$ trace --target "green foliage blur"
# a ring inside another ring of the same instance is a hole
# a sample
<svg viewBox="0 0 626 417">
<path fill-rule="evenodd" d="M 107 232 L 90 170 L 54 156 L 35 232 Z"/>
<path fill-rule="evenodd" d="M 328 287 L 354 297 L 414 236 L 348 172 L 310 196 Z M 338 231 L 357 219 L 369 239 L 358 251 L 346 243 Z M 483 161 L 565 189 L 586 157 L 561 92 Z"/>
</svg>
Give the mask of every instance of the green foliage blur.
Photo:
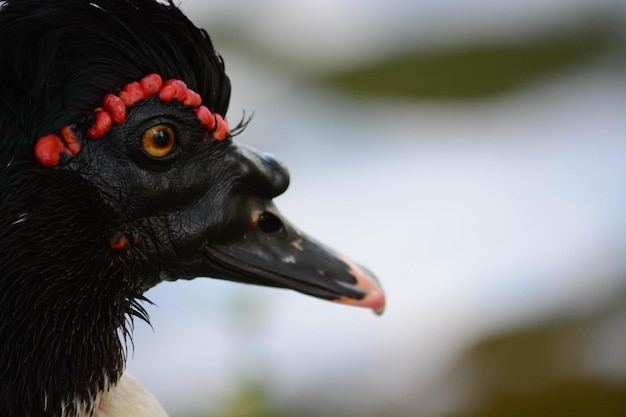
<svg viewBox="0 0 626 417">
<path fill-rule="evenodd" d="M 388 97 L 425 100 L 454 100 L 492 97 L 538 79 L 582 64 L 603 54 L 611 45 L 612 34 L 609 26 L 591 27 L 583 32 L 568 36 L 558 35 L 530 40 L 525 42 L 485 44 L 447 50 L 418 51 L 364 67 L 350 70 L 328 76 L 323 82 L 351 94 L 373 97 Z"/>
<path fill-rule="evenodd" d="M 448 417 L 553 417 L 557 416 L 578 417 L 613 417 L 626 416 L 626 370 L 624 366 L 624 358 L 612 361 L 615 366 L 610 372 L 598 370 L 595 364 L 601 357 L 603 348 L 597 347 L 608 342 L 602 338 L 609 332 L 621 342 L 616 346 L 626 348 L 626 295 L 622 294 L 610 302 L 591 311 L 576 314 L 572 316 L 529 325 L 490 336 L 479 342 L 464 355 L 448 377 L 449 381 L 460 378 L 464 380 L 466 390 L 472 400 L 464 406 L 464 411 Z"/>
<path fill-rule="evenodd" d="M 266 388 L 262 382 L 258 382 L 242 381 L 239 392 L 235 393 L 231 398 L 228 398 L 222 410 L 213 414 L 208 414 L 192 417 L 287 417 L 294 417 L 294 415 L 287 412 L 276 410 L 270 405 Z"/>
</svg>

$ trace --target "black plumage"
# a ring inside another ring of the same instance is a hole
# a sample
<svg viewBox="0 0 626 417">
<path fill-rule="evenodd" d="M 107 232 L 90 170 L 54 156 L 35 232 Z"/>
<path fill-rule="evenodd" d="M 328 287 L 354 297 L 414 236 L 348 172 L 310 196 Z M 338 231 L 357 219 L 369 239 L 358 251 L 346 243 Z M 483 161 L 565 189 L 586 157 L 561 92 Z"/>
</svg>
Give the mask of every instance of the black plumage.
<svg viewBox="0 0 626 417">
<path fill-rule="evenodd" d="M 0 7 L 0 416 L 33 417 L 82 417 L 91 415 L 99 404 L 99 395 L 115 386 L 123 372 L 126 349 L 134 318 L 149 320 L 141 304 L 144 291 L 162 281 L 207 276 L 292 289 L 327 299 L 382 309 L 384 296 L 371 277 L 342 256 L 314 241 L 286 222 L 270 201 L 288 187 L 289 177 L 285 168 L 272 157 L 235 143 L 224 119 L 229 103 L 230 85 L 223 63 L 205 31 L 197 28 L 172 4 L 145 0 L 9 0 Z"/>
</svg>

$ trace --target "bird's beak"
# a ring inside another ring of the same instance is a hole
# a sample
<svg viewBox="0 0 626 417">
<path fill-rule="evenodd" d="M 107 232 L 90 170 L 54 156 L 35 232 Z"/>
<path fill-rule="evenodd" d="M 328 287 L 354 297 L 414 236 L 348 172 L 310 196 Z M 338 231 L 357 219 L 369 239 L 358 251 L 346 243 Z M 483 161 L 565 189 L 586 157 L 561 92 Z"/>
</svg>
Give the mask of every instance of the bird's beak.
<svg viewBox="0 0 626 417">
<path fill-rule="evenodd" d="M 311 238 L 292 225 L 283 217 L 269 200 L 256 200 L 250 205 L 249 226 L 240 236 L 227 243 L 209 245 L 206 256 L 216 277 L 230 280 L 291 289 L 321 298 L 352 305 L 370 308 L 379 315 L 384 311 L 385 299 L 382 289 L 373 274 L 351 261 L 343 255 Z"/>
</svg>

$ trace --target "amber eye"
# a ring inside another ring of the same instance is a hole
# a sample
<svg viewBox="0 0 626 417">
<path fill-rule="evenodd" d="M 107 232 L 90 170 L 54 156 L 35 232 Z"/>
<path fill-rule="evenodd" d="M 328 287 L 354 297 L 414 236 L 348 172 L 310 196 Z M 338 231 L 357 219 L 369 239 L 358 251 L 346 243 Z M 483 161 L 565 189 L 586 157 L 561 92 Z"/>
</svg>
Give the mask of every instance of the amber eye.
<svg viewBox="0 0 626 417">
<path fill-rule="evenodd" d="M 141 144 L 143 150 L 153 157 L 160 158 L 167 156 L 171 151 L 175 143 L 175 135 L 173 130 L 169 125 L 163 124 L 159 124 L 148 129 L 143 133 Z"/>
</svg>

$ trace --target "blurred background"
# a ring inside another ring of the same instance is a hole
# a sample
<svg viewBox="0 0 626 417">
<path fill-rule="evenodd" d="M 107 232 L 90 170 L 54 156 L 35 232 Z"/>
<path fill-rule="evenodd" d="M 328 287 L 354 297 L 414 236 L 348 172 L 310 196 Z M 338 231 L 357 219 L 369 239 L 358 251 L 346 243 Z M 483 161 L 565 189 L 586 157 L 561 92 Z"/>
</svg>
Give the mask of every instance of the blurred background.
<svg viewBox="0 0 626 417">
<path fill-rule="evenodd" d="M 380 318 L 363 309 L 329 303 L 284 290 L 254 287 L 208 279 L 162 284 L 146 293 L 156 306 L 148 306 L 153 328 L 137 322 L 129 368 L 155 395 L 173 417 L 258 416 L 512 417 L 519 416 L 626 416 L 626 0 L 514 0 L 503 2 L 480 0 L 267 0 L 263 2 L 224 0 L 182 0 L 181 7 L 196 24 L 207 29 L 224 60 L 234 88 L 228 116 L 232 125 L 253 113 L 251 124 L 236 140 L 274 154 L 290 168 L 293 180 L 287 193 L 276 200 L 283 213 L 304 230 L 369 267 L 379 276 L 388 297 L 387 311 Z"/>
</svg>

